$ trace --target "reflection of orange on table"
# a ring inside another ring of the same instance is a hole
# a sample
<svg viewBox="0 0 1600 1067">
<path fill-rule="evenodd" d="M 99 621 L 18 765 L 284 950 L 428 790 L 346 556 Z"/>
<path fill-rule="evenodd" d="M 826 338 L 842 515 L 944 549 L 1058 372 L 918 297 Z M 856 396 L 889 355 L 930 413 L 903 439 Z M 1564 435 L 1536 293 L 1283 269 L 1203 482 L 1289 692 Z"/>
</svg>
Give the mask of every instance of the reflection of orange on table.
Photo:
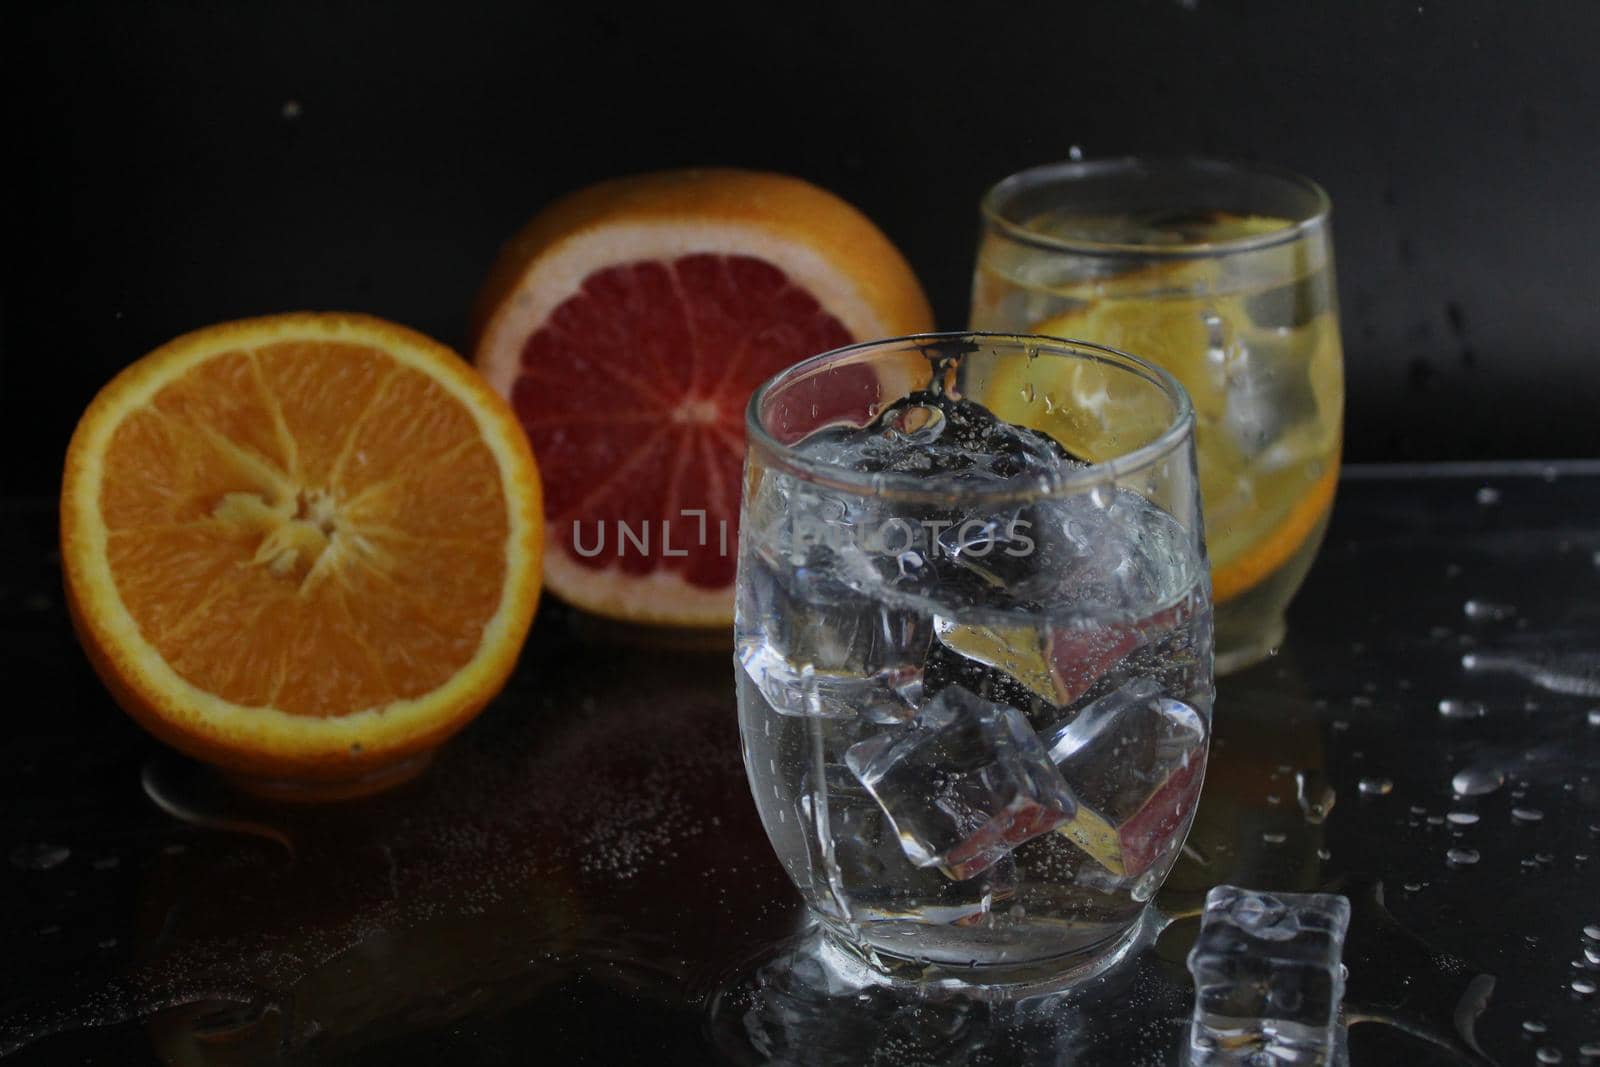
<svg viewBox="0 0 1600 1067">
<path fill-rule="evenodd" d="M 364 316 L 297 313 L 220 325 L 181 337 L 127 368 L 101 391 L 82 418 L 68 453 L 61 499 L 62 556 L 73 619 L 90 659 L 121 705 L 146 728 L 175 747 L 274 788 L 303 795 L 364 793 L 404 779 L 496 693 L 515 664 L 539 592 L 542 527 L 540 481 L 525 439 L 507 407 L 451 351 L 407 329 Z"/>
</svg>

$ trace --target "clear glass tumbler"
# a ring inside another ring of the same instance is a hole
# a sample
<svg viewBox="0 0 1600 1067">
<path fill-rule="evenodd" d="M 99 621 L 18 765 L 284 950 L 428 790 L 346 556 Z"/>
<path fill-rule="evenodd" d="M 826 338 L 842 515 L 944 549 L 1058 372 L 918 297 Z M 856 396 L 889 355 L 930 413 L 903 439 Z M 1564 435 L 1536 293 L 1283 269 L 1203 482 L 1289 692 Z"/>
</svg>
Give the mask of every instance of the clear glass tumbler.
<svg viewBox="0 0 1600 1067">
<path fill-rule="evenodd" d="M 1283 640 L 1286 609 L 1316 555 L 1330 513 L 1339 469 L 1344 391 L 1327 196 L 1315 183 L 1294 174 L 1261 167 L 1198 159 L 1117 159 L 1042 166 L 1011 176 L 993 187 L 982 201 L 983 233 L 975 272 L 970 326 L 980 330 L 1013 330 L 1086 339 L 1139 355 L 1168 369 L 1184 384 L 1196 409 L 1200 475 L 1216 608 L 1217 671 L 1222 674 L 1259 660 Z M 1041 382 L 1061 400 L 1064 387 Z"/>
<path fill-rule="evenodd" d="M 1025 336 L 947 333 L 858 344 L 802 362 L 761 387 L 750 402 L 737 583 L 737 688 L 744 757 L 753 795 L 775 851 L 834 946 L 886 975 L 987 984 L 1069 980 L 1127 945 L 1143 909 L 1167 875 L 1187 832 L 1204 776 L 1213 697 L 1211 615 L 1189 399 L 1173 376 L 1137 358 L 1086 343 Z M 1072 382 L 1052 400 L 1037 380 Z"/>
</svg>

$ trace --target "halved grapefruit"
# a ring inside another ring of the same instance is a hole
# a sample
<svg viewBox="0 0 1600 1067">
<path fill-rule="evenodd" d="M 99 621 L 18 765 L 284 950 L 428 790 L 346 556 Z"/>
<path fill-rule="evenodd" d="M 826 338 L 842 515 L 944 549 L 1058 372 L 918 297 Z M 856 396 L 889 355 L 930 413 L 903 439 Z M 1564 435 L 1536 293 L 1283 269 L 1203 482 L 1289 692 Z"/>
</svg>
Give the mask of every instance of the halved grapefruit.
<svg viewBox="0 0 1600 1067">
<path fill-rule="evenodd" d="M 756 385 L 794 362 L 855 341 L 925 331 L 932 327 L 928 302 L 904 258 L 866 217 L 838 197 L 796 178 L 728 168 L 655 173 L 605 182 L 571 195 L 543 210 L 505 247 L 480 297 L 476 319 L 475 362 L 492 386 L 510 401 L 533 446 L 544 480 L 547 526 L 545 570 L 548 587 L 571 604 L 603 616 L 648 624 L 718 626 L 730 624 L 746 405 Z M 899 383 L 862 383 L 878 394 Z"/>
</svg>

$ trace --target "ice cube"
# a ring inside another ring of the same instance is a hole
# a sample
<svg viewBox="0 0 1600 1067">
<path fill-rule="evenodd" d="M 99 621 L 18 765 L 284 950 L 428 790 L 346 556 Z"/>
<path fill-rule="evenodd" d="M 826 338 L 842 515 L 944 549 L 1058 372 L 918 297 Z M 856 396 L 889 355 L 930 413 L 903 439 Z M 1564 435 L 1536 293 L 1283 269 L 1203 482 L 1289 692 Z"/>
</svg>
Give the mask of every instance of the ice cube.
<svg viewBox="0 0 1600 1067">
<path fill-rule="evenodd" d="M 1200 713 L 1186 703 L 1162 695 L 1156 679 L 1138 678 L 1082 707 L 1069 722 L 1048 736 L 1049 756 L 1079 801 L 1075 817 L 1057 828 L 1114 875 L 1135 878 L 1178 845 L 1177 838 L 1198 798 L 1206 759 L 1206 724 Z"/>
<path fill-rule="evenodd" d="M 987 701 L 958 686 L 950 686 L 926 703 L 906 726 L 860 741 L 846 752 L 846 764 L 891 820 L 905 855 L 918 867 L 938 867 L 951 879 L 966 880 L 990 868 L 1021 843 L 1047 832 L 1074 814 L 1078 805 L 1025 717 L 1015 709 Z"/>
<path fill-rule="evenodd" d="M 1329 1064 L 1335 1049 L 1337 1010 L 1345 987 L 1340 958 L 1350 915 L 1349 900 L 1339 895 L 1268 893 L 1222 885 L 1208 892 L 1199 933 L 1187 961 L 1197 989 L 1190 1040 L 1191 1062 L 1197 1065 L 1244 1065 L 1264 1067 L 1286 1063 Z"/>
<path fill-rule="evenodd" d="M 1047 435 L 1003 421 L 977 402 L 921 390 L 888 405 L 871 425 L 865 427 L 835 426 L 819 430 L 800 443 L 799 450 L 812 459 L 869 473 L 915 472 L 957 484 L 1002 482 L 1027 474 L 1051 473 L 1083 465 Z"/>
<path fill-rule="evenodd" d="M 978 922 L 996 906 L 1012 899 L 1018 886 L 1015 862 L 1008 855 L 973 878 L 957 882 L 943 876 L 937 869 L 917 867 L 908 862 L 893 823 L 856 777 L 844 766 L 828 763 L 819 777 L 825 784 L 825 795 L 818 797 L 811 769 L 806 770 L 798 803 L 803 821 L 817 826 L 817 849 L 831 852 L 836 896 L 848 904 L 848 915 L 838 916 L 857 923 L 910 922 L 967 926 Z M 827 871 L 827 858 L 818 855 L 815 860 Z M 827 812 L 826 822 L 815 822 L 821 811 Z"/>
<path fill-rule="evenodd" d="M 739 663 L 775 712 L 785 715 L 845 719 L 859 716 L 874 722 L 897 722 L 910 717 L 921 697 L 922 667 L 931 639 L 931 625 L 919 613 L 882 602 L 851 587 L 837 572 L 839 565 L 831 550 L 815 548 L 809 556 L 817 565 L 796 567 L 782 576 L 760 560 L 748 565 L 740 583 L 740 629 L 736 641 Z"/>
</svg>

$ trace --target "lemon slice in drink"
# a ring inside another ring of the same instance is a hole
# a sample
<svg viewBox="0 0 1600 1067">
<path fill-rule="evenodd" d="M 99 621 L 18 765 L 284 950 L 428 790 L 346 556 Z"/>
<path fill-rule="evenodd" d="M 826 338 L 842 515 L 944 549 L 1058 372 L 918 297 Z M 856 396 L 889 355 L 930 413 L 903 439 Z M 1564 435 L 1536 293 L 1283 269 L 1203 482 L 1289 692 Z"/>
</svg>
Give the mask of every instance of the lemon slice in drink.
<svg viewBox="0 0 1600 1067">
<path fill-rule="evenodd" d="M 1198 460 L 1215 601 L 1220 604 L 1248 591 L 1279 570 L 1313 536 L 1329 510 L 1337 481 L 1343 389 L 1338 332 L 1331 313 L 1321 313 L 1289 331 L 1255 330 L 1239 297 L 1162 296 L 1100 299 L 1032 326 L 1033 334 L 1090 341 L 1149 359 L 1168 369 L 1186 387 L 1196 410 Z M 1125 376 L 1093 361 L 1042 358 L 993 366 L 978 393 L 999 417 L 1050 433 L 1072 452 L 1092 462 L 1103 461 L 1155 439 L 1169 418 L 1163 401 Z M 1239 382 L 1264 380 L 1284 391 L 1283 378 L 1292 380 L 1281 405 L 1239 395 Z M 1272 375 L 1250 369 L 1250 360 L 1275 361 Z"/>
</svg>

